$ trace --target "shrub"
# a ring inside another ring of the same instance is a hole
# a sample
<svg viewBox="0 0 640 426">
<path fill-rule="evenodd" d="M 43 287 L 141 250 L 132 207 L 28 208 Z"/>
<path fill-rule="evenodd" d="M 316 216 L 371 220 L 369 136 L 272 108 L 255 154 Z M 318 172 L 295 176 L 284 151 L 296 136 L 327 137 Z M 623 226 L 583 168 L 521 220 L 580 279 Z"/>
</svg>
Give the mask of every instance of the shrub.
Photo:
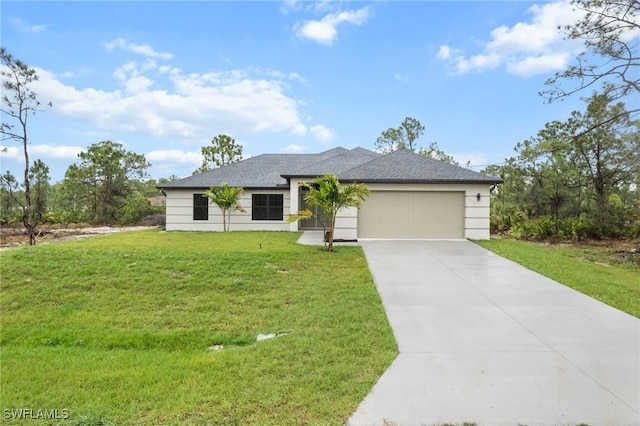
<svg viewBox="0 0 640 426">
<path fill-rule="evenodd" d="M 159 214 L 154 214 L 146 216 L 141 222 L 142 225 L 147 226 L 155 226 L 162 227 L 166 225 L 166 216 L 167 215 L 158 213 Z"/>
<path fill-rule="evenodd" d="M 561 221 L 559 225 L 559 237 L 563 239 L 569 239 L 575 241 L 581 240 L 586 238 L 589 226 L 587 222 L 583 219 L 577 218 L 566 218 Z"/>
<path fill-rule="evenodd" d="M 555 227 L 555 222 L 553 218 L 549 216 L 541 216 L 539 218 L 525 222 L 523 225 L 523 237 L 528 239 L 539 240 L 543 240 L 551 238 L 556 236 Z"/>
</svg>

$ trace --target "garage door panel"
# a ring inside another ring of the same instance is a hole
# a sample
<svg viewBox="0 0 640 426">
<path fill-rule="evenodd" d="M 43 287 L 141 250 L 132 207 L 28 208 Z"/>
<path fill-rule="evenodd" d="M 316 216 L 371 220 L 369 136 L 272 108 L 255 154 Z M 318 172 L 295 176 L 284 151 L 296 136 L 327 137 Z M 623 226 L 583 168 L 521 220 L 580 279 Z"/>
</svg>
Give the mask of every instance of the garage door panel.
<svg viewBox="0 0 640 426">
<path fill-rule="evenodd" d="M 358 236 L 364 238 L 464 238 L 464 192 L 436 192 L 414 191 L 401 192 L 393 191 L 372 191 L 370 196 L 361 207 L 358 216 Z"/>
</svg>

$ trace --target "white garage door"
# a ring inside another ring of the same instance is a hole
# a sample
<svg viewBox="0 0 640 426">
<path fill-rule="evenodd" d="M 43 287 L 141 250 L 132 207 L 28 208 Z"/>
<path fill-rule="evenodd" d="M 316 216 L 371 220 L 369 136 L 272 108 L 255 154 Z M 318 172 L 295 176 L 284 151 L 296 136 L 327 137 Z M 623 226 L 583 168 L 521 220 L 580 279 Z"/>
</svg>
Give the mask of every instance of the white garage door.
<svg viewBox="0 0 640 426">
<path fill-rule="evenodd" d="M 389 191 L 372 191 L 370 195 L 362 205 L 358 213 L 358 237 L 365 238 L 464 238 L 464 192 L 435 192 L 413 191 L 409 192 Z"/>
</svg>

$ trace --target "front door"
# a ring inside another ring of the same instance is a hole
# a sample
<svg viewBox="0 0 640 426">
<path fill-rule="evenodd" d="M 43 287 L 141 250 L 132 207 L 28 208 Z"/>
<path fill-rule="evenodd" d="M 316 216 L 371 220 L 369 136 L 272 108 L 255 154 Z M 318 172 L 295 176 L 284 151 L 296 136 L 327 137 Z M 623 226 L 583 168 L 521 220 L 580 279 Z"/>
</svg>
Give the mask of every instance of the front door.
<svg viewBox="0 0 640 426">
<path fill-rule="evenodd" d="M 319 206 L 310 206 L 305 202 L 305 198 L 308 194 L 308 190 L 301 189 L 299 193 L 299 202 L 300 210 L 309 209 L 313 213 L 313 217 L 309 219 L 299 220 L 299 230 L 323 230 L 323 221 L 328 228 L 329 224 L 324 218 L 322 211 Z"/>
</svg>

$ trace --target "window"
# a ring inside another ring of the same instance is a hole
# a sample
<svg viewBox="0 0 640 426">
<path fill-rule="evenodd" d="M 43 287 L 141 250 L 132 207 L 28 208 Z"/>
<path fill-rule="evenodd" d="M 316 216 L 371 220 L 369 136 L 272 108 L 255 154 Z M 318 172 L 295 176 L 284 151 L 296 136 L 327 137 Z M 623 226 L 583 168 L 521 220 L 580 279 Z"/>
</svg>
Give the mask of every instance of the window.
<svg viewBox="0 0 640 426">
<path fill-rule="evenodd" d="M 208 220 L 208 215 L 209 199 L 202 194 L 193 194 L 193 220 Z"/>
<path fill-rule="evenodd" d="M 283 220 L 283 194 L 252 194 L 252 220 Z"/>
</svg>

